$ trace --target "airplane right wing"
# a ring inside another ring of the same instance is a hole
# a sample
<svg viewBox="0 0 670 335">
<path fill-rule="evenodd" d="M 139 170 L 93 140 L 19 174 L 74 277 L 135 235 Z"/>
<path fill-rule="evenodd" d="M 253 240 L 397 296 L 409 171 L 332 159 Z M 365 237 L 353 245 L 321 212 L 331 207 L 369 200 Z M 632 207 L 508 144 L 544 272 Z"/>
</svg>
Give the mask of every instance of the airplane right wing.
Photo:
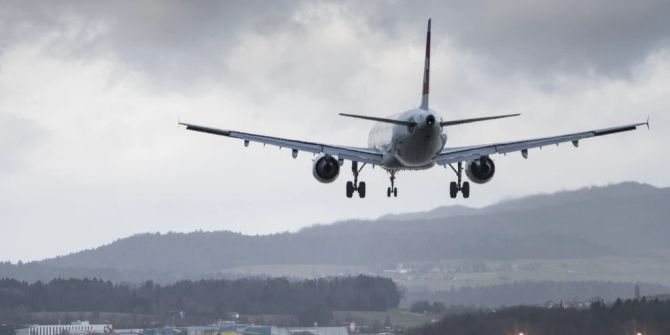
<svg viewBox="0 0 670 335">
<path fill-rule="evenodd" d="M 504 154 L 512 152 L 521 151 L 522 155 L 527 159 L 528 149 L 569 142 L 571 142 L 577 148 L 579 140 L 599 136 L 634 130 L 643 125 L 649 126 L 649 121 L 646 122 L 626 125 L 615 127 L 599 129 L 577 133 L 548 137 L 526 140 L 465 147 L 445 148 L 438 156 L 435 161 L 437 165 L 445 165 L 458 162 L 470 161 L 485 156 L 496 154 Z"/>
</svg>

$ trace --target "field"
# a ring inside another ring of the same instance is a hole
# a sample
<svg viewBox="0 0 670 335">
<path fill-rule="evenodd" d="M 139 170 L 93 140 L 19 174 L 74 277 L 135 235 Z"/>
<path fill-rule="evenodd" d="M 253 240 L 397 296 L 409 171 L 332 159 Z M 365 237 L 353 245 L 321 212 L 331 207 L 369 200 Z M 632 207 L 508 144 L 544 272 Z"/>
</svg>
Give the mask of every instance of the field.
<svg viewBox="0 0 670 335">
<path fill-rule="evenodd" d="M 233 268 L 226 271 L 247 275 L 287 276 L 297 278 L 310 278 L 326 276 L 365 274 L 389 277 L 406 288 L 436 291 L 469 286 L 485 286 L 522 281 L 586 281 L 590 280 L 620 282 L 638 282 L 653 283 L 670 286 L 670 250 L 664 254 L 649 255 L 645 257 L 607 257 L 583 259 L 551 259 L 483 260 L 450 260 L 415 263 L 409 262 L 402 264 L 403 271 L 396 270 L 396 265 L 389 265 L 384 268 L 359 266 L 306 264 L 261 265 Z"/>
<path fill-rule="evenodd" d="M 584 281 L 639 282 L 653 283 L 670 286 L 670 263 L 663 258 L 649 257 L 644 258 L 622 257 L 609 257 L 605 258 L 542 260 L 519 260 L 509 261 L 485 260 L 485 269 L 463 271 L 459 272 L 439 271 L 429 271 L 390 275 L 394 280 L 408 288 L 419 288 L 431 290 L 445 290 L 467 286 L 483 286 L 524 281 Z M 455 267 L 458 261 L 451 261 L 440 264 L 444 268 Z"/>
</svg>

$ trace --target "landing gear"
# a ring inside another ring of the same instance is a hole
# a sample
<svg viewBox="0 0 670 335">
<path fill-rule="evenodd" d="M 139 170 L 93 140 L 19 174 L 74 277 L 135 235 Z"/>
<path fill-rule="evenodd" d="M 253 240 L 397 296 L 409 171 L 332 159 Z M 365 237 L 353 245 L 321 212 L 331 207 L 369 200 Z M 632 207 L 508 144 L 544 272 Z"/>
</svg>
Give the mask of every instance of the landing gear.
<svg viewBox="0 0 670 335">
<path fill-rule="evenodd" d="M 358 192 L 360 198 L 365 198 L 366 192 L 366 182 L 358 182 L 358 176 L 366 164 L 365 162 L 359 169 L 358 166 L 358 162 L 352 160 L 352 170 L 354 177 L 354 181 L 348 181 L 346 185 L 346 195 L 348 198 L 352 198 L 354 192 Z"/>
<path fill-rule="evenodd" d="M 456 198 L 460 190 L 464 198 L 469 198 L 470 192 L 470 185 L 468 181 L 462 182 L 462 175 L 463 171 L 462 162 L 458 162 L 457 168 L 454 168 L 452 164 L 448 164 L 457 175 L 457 182 L 450 182 L 450 198 Z"/>
<path fill-rule="evenodd" d="M 392 193 L 393 195 L 393 197 L 397 197 L 397 189 L 394 185 L 395 175 L 397 171 L 395 170 L 389 170 L 391 186 L 387 188 L 387 197 L 391 197 Z"/>
</svg>

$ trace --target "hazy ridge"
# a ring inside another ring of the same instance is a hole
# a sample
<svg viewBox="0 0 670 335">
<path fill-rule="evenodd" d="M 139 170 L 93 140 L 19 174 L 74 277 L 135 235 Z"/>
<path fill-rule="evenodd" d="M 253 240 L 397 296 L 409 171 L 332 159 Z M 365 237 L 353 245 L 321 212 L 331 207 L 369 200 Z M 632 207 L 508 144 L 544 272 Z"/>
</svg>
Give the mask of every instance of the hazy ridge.
<svg viewBox="0 0 670 335">
<path fill-rule="evenodd" d="M 114 280 L 167 279 L 189 278 L 225 273 L 229 268 L 252 265 L 295 264 L 371 265 L 458 259 L 550 259 L 625 256 L 663 257 L 662 251 L 670 248 L 670 226 L 667 219 L 670 215 L 670 189 L 635 183 L 624 183 L 602 187 L 595 187 L 511 200 L 480 209 L 464 207 L 443 207 L 427 212 L 382 217 L 371 221 L 352 220 L 309 227 L 294 233 L 251 236 L 225 231 L 134 235 L 100 247 L 46 260 L 19 265 L 0 263 L 0 276 L 29 280 L 46 279 L 62 276 L 89 277 L 95 276 Z"/>
</svg>

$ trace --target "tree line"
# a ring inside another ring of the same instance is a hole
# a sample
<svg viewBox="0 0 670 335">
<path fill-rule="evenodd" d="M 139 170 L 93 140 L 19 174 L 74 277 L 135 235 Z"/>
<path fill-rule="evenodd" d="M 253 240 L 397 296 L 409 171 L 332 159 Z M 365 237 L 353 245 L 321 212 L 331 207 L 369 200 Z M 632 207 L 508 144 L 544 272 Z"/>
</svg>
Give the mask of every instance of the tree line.
<svg viewBox="0 0 670 335">
<path fill-rule="evenodd" d="M 635 283 L 600 281 L 519 281 L 521 282 L 508 283 L 486 286 L 453 288 L 445 291 L 415 291 L 408 294 L 414 301 L 425 300 L 442 302 L 449 306 L 460 305 L 467 306 L 496 308 L 500 306 L 529 305 L 537 305 L 552 302 L 556 303 L 560 301 L 571 303 L 589 301 L 594 298 L 598 298 L 608 301 L 613 301 L 619 298 L 634 298 Z M 651 283 L 640 283 L 644 295 L 656 295 L 670 292 L 670 287 Z"/>
<path fill-rule="evenodd" d="M 547 308 L 527 306 L 512 307 L 492 312 L 479 312 L 456 315 L 448 315 L 436 323 L 408 331 L 409 335 L 436 335 L 465 334 L 473 335 L 494 334 L 542 334 L 546 335 L 573 334 L 577 335 L 596 334 L 618 335 L 642 333 L 646 335 L 657 334 L 670 334 L 670 301 L 664 301 L 657 299 L 650 300 L 642 299 L 617 300 L 612 304 L 606 304 L 601 301 L 592 302 L 590 307 L 583 309 L 559 307 L 555 308 Z"/>
<path fill-rule="evenodd" d="M 3 320 L 2 316 L 12 315 L 16 313 L 81 311 L 94 312 L 110 312 L 166 316 L 175 315 L 215 319 L 224 318 L 231 313 L 248 314 L 282 314 L 295 316 L 301 324 L 310 324 L 315 321 L 328 322 L 333 310 L 357 310 L 380 311 L 399 306 L 400 293 L 394 282 L 388 278 L 361 276 L 303 280 L 292 280 L 285 278 L 248 278 L 232 280 L 215 280 L 181 281 L 168 285 L 162 285 L 147 281 L 135 286 L 96 279 L 56 279 L 46 283 L 40 282 L 29 283 L 12 279 L 0 279 L 0 322 L 11 324 L 12 320 Z"/>
</svg>

